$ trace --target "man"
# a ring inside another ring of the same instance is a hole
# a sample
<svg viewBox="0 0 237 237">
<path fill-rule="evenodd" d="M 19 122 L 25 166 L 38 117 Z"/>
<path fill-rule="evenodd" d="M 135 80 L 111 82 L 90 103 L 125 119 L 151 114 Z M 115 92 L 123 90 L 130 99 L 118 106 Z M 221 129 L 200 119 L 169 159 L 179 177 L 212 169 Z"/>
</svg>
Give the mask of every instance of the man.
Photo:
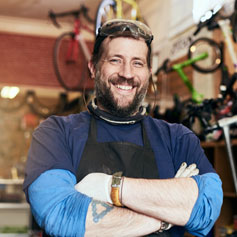
<svg viewBox="0 0 237 237">
<path fill-rule="evenodd" d="M 124 20 L 111 20 L 103 25 L 99 31 L 95 44 L 92 59 L 89 63 L 90 75 L 95 81 L 95 90 L 96 96 L 88 106 L 88 111 L 63 117 L 53 116 L 44 121 L 34 132 L 27 163 L 24 189 L 33 214 L 39 225 L 51 236 L 184 236 L 185 230 L 197 236 L 205 236 L 211 229 L 219 215 L 223 197 L 220 179 L 206 157 L 196 136 L 189 130 L 182 125 L 172 124 L 146 116 L 142 103 L 146 93 L 151 73 L 151 44 L 153 37 L 149 28 L 140 22 Z"/>
</svg>

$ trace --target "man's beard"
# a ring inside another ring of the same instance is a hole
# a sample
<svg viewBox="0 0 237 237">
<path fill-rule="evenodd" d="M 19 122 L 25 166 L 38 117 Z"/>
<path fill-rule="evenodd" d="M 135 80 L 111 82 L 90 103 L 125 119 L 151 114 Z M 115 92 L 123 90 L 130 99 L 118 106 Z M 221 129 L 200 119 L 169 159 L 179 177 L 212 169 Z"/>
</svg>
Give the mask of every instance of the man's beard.
<svg viewBox="0 0 237 237">
<path fill-rule="evenodd" d="M 97 102 L 108 112 L 115 116 L 120 117 L 128 117 L 133 115 L 138 112 L 139 108 L 140 107 L 142 102 L 145 97 L 147 90 L 148 86 L 148 82 L 137 92 L 136 93 L 132 102 L 126 106 L 123 107 L 119 106 L 111 91 L 109 87 L 107 87 L 105 82 L 104 81 L 100 79 L 101 75 L 99 71 L 97 71 L 95 79 L 95 86 Z M 119 77 L 114 80 L 125 80 L 127 79 L 119 78 Z"/>
</svg>

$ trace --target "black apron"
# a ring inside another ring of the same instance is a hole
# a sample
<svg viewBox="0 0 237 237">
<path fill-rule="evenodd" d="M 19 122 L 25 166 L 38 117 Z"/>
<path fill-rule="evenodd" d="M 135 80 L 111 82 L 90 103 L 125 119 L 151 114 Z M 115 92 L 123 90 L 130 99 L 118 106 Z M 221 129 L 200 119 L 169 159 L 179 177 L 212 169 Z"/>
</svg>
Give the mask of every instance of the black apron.
<svg viewBox="0 0 237 237">
<path fill-rule="evenodd" d="M 157 165 L 153 151 L 146 133 L 144 125 L 142 121 L 141 122 L 143 141 L 144 146 L 140 146 L 132 143 L 126 142 L 111 142 L 97 143 L 97 135 L 96 120 L 92 115 L 91 119 L 88 137 L 79 165 L 77 176 L 77 182 L 84 178 L 87 174 L 94 172 L 100 172 L 105 173 L 111 175 L 118 171 L 122 171 L 124 176 L 134 178 L 159 179 L 159 178 Z M 156 234 L 151 234 L 147 236 L 171 236 L 168 230 L 162 233 Z"/>
</svg>

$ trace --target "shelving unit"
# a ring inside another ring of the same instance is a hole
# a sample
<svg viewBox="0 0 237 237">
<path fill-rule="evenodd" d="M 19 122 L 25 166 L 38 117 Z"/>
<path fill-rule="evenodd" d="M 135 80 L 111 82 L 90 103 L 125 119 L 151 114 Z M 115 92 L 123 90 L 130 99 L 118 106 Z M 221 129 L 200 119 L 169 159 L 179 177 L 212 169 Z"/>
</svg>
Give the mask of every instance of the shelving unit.
<svg viewBox="0 0 237 237">
<path fill-rule="evenodd" d="M 224 141 L 219 141 L 217 142 L 202 142 L 201 144 L 207 156 L 219 175 L 222 181 L 222 185 L 224 194 L 223 207 L 222 205 L 221 213 L 215 225 L 215 237 L 220 237 L 221 228 L 224 227 L 231 226 L 233 223 L 234 215 L 237 215 L 237 196 L 235 192 L 230 166 Z M 237 156 L 237 138 L 232 141 L 232 148 L 235 160 Z"/>
<path fill-rule="evenodd" d="M 29 204 L 25 201 L 24 196 L 22 189 L 23 179 L 0 179 L 0 228 L 6 227 L 27 226 L 29 225 L 30 208 Z M 0 232 L 0 236 L 4 235 Z"/>
</svg>

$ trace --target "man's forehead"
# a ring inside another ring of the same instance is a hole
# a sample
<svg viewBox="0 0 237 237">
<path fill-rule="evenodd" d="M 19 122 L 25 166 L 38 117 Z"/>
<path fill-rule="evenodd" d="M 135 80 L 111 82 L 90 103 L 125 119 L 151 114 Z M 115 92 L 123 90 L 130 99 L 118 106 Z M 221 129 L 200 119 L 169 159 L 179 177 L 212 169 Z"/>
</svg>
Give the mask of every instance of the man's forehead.
<svg viewBox="0 0 237 237">
<path fill-rule="evenodd" d="M 119 55 L 132 58 L 140 58 L 146 60 L 148 49 L 147 45 L 143 39 L 136 39 L 129 37 L 117 37 L 115 38 L 109 38 L 104 41 L 102 46 L 104 50 L 103 51 L 102 55 L 105 57 Z"/>
</svg>

